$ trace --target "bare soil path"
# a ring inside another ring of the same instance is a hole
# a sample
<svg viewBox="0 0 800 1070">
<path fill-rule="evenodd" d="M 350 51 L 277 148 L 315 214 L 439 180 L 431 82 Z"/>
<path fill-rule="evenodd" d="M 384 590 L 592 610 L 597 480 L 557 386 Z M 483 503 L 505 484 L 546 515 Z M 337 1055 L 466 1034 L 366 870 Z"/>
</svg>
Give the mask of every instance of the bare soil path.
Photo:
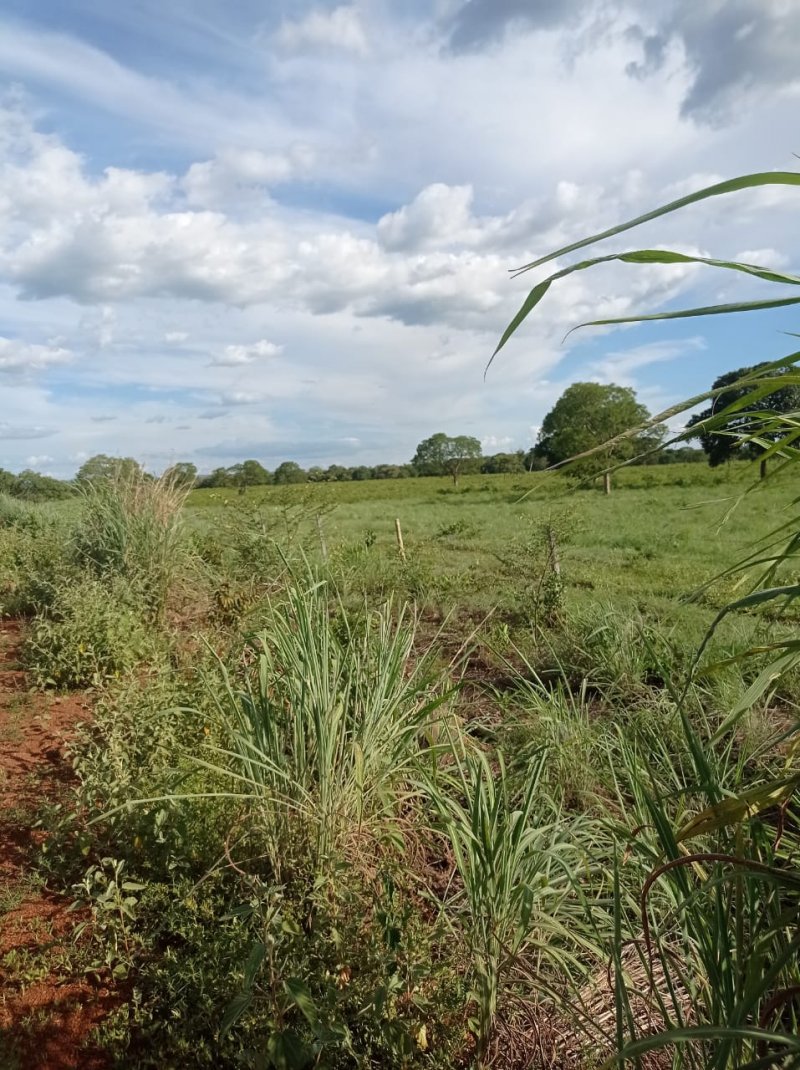
<svg viewBox="0 0 800 1070">
<path fill-rule="evenodd" d="M 48 889 L 36 875 L 32 859 L 41 846 L 42 832 L 32 827 L 44 801 L 65 795 L 73 773 L 63 748 L 78 722 L 86 720 L 91 710 L 86 695 L 31 694 L 18 660 L 22 629 L 17 622 L 0 621 L 0 1066 L 5 1070 L 106 1070 L 110 1063 L 92 1043 L 92 1032 L 119 1001 L 109 989 L 90 982 L 70 966 L 71 933 L 79 917 L 69 911 L 70 897 Z"/>
</svg>

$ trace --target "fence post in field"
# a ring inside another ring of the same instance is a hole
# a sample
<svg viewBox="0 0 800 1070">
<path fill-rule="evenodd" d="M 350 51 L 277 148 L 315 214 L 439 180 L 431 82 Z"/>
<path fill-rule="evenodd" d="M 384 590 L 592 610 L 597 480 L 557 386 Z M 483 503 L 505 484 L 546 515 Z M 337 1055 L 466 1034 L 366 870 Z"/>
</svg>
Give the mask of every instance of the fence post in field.
<svg viewBox="0 0 800 1070">
<path fill-rule="evenodd" d="M 611 476 L 610 472 L 606 471 L 603 476 L 604 486 L 604 491 L 607 496 L 611 493 Z"/>
<path fill-rule="evenodd" d="M 321 516 L 318 512 L 316 515 L 316 524 L 320 543 L 323 562 L 327 563 L 328 559 L 328 550 L 322 524 Z"/>
<path fill-rule="evenodd" d="M 552 526 L 548 524 L 547 533 L 547 538 L 549 550 L 549 559 L 552 570 L 556 576 L 560 576 L 561 571 L 555 532 Z"/>
<path fill-rule="evenodd" d="M 406 562 L 406 556 L 404 546 L 400 519 L 396 517 L 395 522 L 396 536 L 399 554 L 402 561 Z"/>
</svg>

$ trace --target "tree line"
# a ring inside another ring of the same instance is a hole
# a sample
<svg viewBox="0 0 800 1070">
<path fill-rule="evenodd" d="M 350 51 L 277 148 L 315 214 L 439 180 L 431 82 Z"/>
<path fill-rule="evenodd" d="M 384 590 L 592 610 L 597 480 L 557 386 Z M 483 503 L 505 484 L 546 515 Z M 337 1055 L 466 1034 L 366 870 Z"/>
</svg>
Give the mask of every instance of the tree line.
<svg viewBox="0 0 800 1070">
<path fill-rule="evenodd" d="M 721 374 L 711 388 L 720 392 L 710 407 L 692 417 L 682 437 L 684 442 L 699 440 L 700 448 L 684 445 L 659 450 L 664 437 L 663 428 L 646 427 L 651 415 L 630 387 L 578 381 L 567 388 L 544 419 L 535 445 L 529 449 L 484 455 L 479 440 L 467 435 L 449 436 L 441 431 L 420 442 L 410 463 L 348 466 L 335 464 L 305 468 L 293 461 L 284 461 L 271 471 L 254 458 L 201 474 L 193 462 L 177 462 L 164 475 L 184 485 L 199 488 L 237 488 L 241 493 L 258 486 L 412 478 L 420 476 L 449 476 L 456 485 L 461 474 L 521 474 L 571 462 L 569 471 L 580 478 L 593 479 L 614 464 L 664 464 L 694 462 L 706 458 L 712 467 L 734 459 L 761 459 L 761 475 L 766 475 L 766 458 L 772 438 L 761 422 L 760 441 L 742 449 L 739 443 L 749 424 L 757 420 L 767 398 L 741 408 L 734 432 L 706 432 L 701 422 L 744 396 L 744 390 L 731 385 L 747 374 L 762 370 L 763 363 Z M 144 472 L 136 459 L 99 454 L 84 461 L 72 482 L 61 480 L 27 469 L 17 474 L 0 468 L 0 493 L 31 501 L 58 499 L 95 480 Z M 800 388 L 780 386 L 781 371 L 776 372 L 776 390 L 768 396 L 770 409 L 780 413 L 800 412 Z M 580 457 L 623 433 L 637 427 L 646 429 L 588 457 Z M 606 491 L 611 489 L 606 475 Z"/>
</svg>

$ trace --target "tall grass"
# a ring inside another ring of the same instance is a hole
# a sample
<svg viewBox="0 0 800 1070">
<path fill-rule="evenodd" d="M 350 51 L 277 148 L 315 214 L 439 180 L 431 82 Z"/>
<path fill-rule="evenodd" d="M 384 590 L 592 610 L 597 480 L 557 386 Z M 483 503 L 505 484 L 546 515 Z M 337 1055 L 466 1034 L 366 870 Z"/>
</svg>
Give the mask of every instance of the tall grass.
<svg viewBox="0 0 800 1070">
<path fill-rule="evenodd" d="M 448 790 L 432 787 L 431 796 L 451 846 L 458 878 L 455 894 L 447 906 L 455 915 L 471 956 L 472 994 L 477 1010 L 472 1026 L 477 1042 L 478 1065 L 486 1063 L 500 1000 L 514 979 L 515 971 L 525 956 L 528 970 L 541 980 L 559 973 L 567 977 L 577 970 L 574 949 L 581 944 L 580 931 L 572 925 L 583 912 L 575 894 L 575 876 L 581 869 L 580 832 L 573 826 L 569 833 L 547 795 L 540 790 L 549 756 L 543 749 L 530 760 L 524 791 L 517 797 L 510 783 L 501 753 L 494 767 L 483 753 L 459 754 L 455 747 L 456 773 Z"/>
<path fill-rule="evenodd" d="M 212 753 L 212 764 L 232 779 L 236 791 L 251 801 L 254 820 L 266 836 L 273 868 L 279 873 L 298 860 L 309 860 L 318 873 L 338 857 L 362 858 L 387 839 L 402 840 L 405 811 L 419 789 L 419 769 L 433 758 L 445 696 L 433 683 L 427 658 L 415 650 L 415 621 L 407 610 L 386 608 L 351 619 L 343 612 L 331 611 L 323 582 L 291 587 L 282 601 L 272 604 L 265 627 L 248 642 L 245 677 L 237 684 L 223 667 L 221 691 L 211 688 L 229 742 Z"/>
<path fill-rule="evenodd" d="M 778 774 L 729 761 L 736 744 L 735 726 L 753 705 L 774 691 L 776 681 L 800 662 L 800 642 L 793 635 L 753 652 L 770 661 L 719 726 L 694 725 L 691 678 L 682 688 L 673 678 L 672 691 L 683 725 L 688 764 L 670 766 L 670 753 L 657 745 L 658 763 L 629 739 L 622 737 L 617 752 L 628 779 L 620 800 L 632 813 L 627 841 L 615 858 L 614 940 L 610 949 L 616 1008 L 615 1063 L 636 1060 L 649 1051 L 671 1048 L 673 1065 L 721 1069 L 800 1065 L 800 844 L 797 799 L 800 777 L 797 761 L 799 724 L 788 727 L 776 758 Z M 782 462 L 777 471 L 800 460 L 800 413 L 777 414 L 769 405 L 770 395 L 781 387 L 800 384 L 799 352 L 744 376 L 741 397 L 694 428 L 728 435 Z M 782 578 L 793 565 L 800 542 L 800 520 L 792 516 L 726 577 L 737 575 L 745 594 L 724 608 L 712 624 L 703 651 L 718 624 L 730 614 L 755 611 L 771 604 L 781 609 L 800 597 L 800 584 Z M 559 279 L 610 261 L 640 264 L 694 263 L 796 288 L 800 277 L 758 265 L 692 256 L 668 250 L 643 249 L 591 258 L 567 265 L 535 285 L 500 339 L 495 356 Z M 561 248 L 520 269 L 524 272 L 707 198 L 766 185 L 799 186 L 800 174 L 766 173 L 743 176 L 693 193 L 645 215 Z M 594 326 L 778 308 L 799 303 L 800 297 L 780 295 L 726 305 L 592 321 Z M 644 867 L 636 924 L 628 929 L 620 872 L 631 857 Z M 713 390 L 655 417 L 652 423 L 664 421 L 719 393 Z M 644 981 L 646 1016 L 638 1014 L 633 993 Z M 638 955 L 637 986 L 629 977 L 630 946 Z M 741 409 L 757 409 L 753 417 L 741 423 Z M 732 768 L 746 775 L 731 779 Z"/>
<path fill-rule="evenodd" d="M 90 482 L 82 486 L 83 506 L 74 541 L 78 562 L 102 577 L 117 575 L 127 580 L 140 599 L 145 610 L 156 620 L 163 615 L 169 593 L 182 562 L 182 525 L 181 512 L 189 490 L 177 481 L 166 477 L 155 479 L 137 469 L 128 473 L 120 471 L 115 476 Z"/>
</svg>

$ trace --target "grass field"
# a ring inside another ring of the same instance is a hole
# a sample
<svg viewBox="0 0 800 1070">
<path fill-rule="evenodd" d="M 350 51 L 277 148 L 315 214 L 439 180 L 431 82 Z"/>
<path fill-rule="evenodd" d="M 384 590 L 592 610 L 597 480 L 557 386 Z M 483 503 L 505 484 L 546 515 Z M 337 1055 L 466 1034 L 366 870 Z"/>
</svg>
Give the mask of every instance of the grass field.
<svg viewBox="0 0 800 1070">
<path fill-rule="evenodd" d="M 456 488 L 445 477 L 265 488 L 241 496 L 234 490 L 194 491 L 187 502 L 187 521 L 198 530 L 224 528 L 260 511 L 276 540 L 285 537 L 285 511 L 302 528 L 310 556 L 321 553 L 315 517 L 319 512 L 327 549 L 364 547 L 364 573 L 381 572 L 383 564 L 397 560 L 395 518 L 400 519 L 408 562 L 430 578 L 427 593 L 448 608 L 463 607 L 485 611 L 514 605 L 526 584 L 536 585 L 542 564 L 541 527 L 551 523 L 555 528 L 568 608 L 607 602 L 625 611 L 635 610 L 687 628 L 695 640 L 710 622 L 709 607 L 724 604 L 732 586 L 722 582 L 698 602 L 687 604 L 687 596 L 738 560 L 749 545 L 775 526 L 786 507 L 791 476 L 768 482 L 754 494 L 743 496 L 758 474 L 753 466 L 738 464 L 722 470 L 691 464 L 624 469 L 616 475 L 615 490 L 608 498 L 594 488 L 582 488 L 560 474 L 534 473 L 524 476 L 465 476 Z"/>
<path fill-rule="evenodd" d="M 48 848 L 32 862 L 41 878 L 85 907 L 70 966 L 126 987 L 96 1038 L 110 1065 L 132 1067 L 599 1066 L 612 1052 L 660 1045 L 664 1031 L 738 1020 L 778 1036 L 700 1034 L 687 1045 L 665 1041 L 654 1065 L 726 1068 L 745 1065 L 770 1045 L 791 1066 L 796 1020 L 793 999 L 774 1000 L 798 984 L 795 917 L 779 887 L 730 879 L 722 858 L 782 874 L 797 847 L 797 826 L 786 794 L 787 728 L 795 722 L 800 684 L 792 671 L 759 688 L 765 652 L 739 656 L 793 633 L 796 615 L 752 606 L 727 616 L 695 670 L 698 648 L 718 609 L 738 593 L 735 575 L 703 588 L 791 513 L 792 477 L 773 477 L 745 496 L 758 471 L 741 463 L 720 471 L 693 464 L 620 470 L 610 497 L 556 474 L 378 481 L 182 494 L 148 481 L 99 486 L 78 502 L 0 511 L 0 610 L 26 620 L 21 657 L 31 681 L 43 689 L 91 688 L 95 713 L 71 746 L 77 785 L 73 803 L 41 808 Z M 753 805 L 747 824 L 709 818 L 710 808 L 765 783 L 782 807 Z M 25 1041 L 24 1022 L 0 1053 Z"/>
</svg>

